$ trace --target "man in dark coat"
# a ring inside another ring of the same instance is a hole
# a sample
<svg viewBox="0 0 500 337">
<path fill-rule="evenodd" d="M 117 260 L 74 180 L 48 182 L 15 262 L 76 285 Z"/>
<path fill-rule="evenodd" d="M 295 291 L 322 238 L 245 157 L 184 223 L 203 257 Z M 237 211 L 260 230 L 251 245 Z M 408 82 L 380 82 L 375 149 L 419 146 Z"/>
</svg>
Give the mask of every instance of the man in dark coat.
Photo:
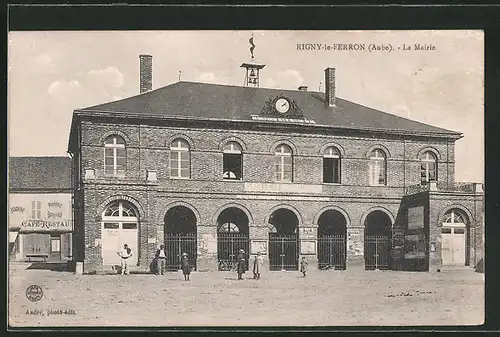
<svg viewBox="0 0 500 337">
<path fill-rule="evenodd" d="M 237 260 L 237 266 L 238 280 L 242 280 L 242 274 L 245 273 L 246 269 L 245 252 L 243 249 L 240 249 Z"/>
<path fill-rule="evenodd" d="M 185 280 L 185 281 L 189 281 L 189 277 L 191 270 L 191 268 L 189 262 L 188 255 L 187 253 L 183 253 L 182 255 L 181 262 L 181 266 Z"/>
</svg>

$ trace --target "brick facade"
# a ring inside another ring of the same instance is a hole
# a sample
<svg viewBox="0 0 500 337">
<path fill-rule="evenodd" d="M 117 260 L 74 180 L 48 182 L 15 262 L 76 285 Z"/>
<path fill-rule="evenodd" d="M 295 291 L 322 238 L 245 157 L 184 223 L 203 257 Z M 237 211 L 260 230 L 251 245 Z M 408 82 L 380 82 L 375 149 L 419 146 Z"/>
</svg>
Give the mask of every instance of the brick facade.
<svg viewBox="0 0 500 337">
<path fill-rule="evenodd" d="M 454 140 L 442 137 L 407 136 L 346 132 L 331 134 L 298 129 L 254 127 L 250 129 L 232 128 L 221 123 L 217 126 L 200 125 L 180 126 L 162 125 L 156 122 L 137 122 L 83 118 L 74 127 L 73 137 L 80 135 L 74 152 L 75 174 L 80 190 L 74 194 L 77 200 L 75 238 L 75 255 L 84 263 L 84 272 L 105 272 L 111 269 L 102 263 L 101 230 L 102 213 L 112 200 L 128 200 L 136 207 L 140 217 L 139 232 L 138 270 L 146 271 L 157 248 L 164 240 L 164 219 L 167 211 L 178 204 L 187 207 L 196 215 L 197 241 L 197 270 L 217 270 L 217 216 L 227 207 L 236 207 L 244 211 L 249 219 L 249 240 L 267 241 L 269 217 L 275 209 L 284 208 L 292 210 L 297 215 L 299 239 L 316 242 L 319 216 L 326 210 L 337 210 L 346 217 L 347 269 L 364 265 L 364 234 L 366 217 L 375 210 L 386 213 L 394 228 L 404 231 L 406 209 L 413 205 L 424 205 L 425 221 L 429 231 L 428 245 L 434 247 L 428 251 L 429 270 L 441 269 L 440 223 L 445 212 L 452 208 L 461 209 L 468 216 L 467 265 L 474 265 L 483 255 L 482 230 L 483 193 L 476 189 L 455 189 Z M 103 141 L 110 134 L 122 135 L 126 143 L 126 176 L 118 178 L 105 176 Z M 190 179 L 169 179 L 170 143 L 175 138 L 185 139 L 190 147 Z M 241 181 L 227 181 L 222 178 L 223 146 L 229 140 L 237 141 L 243 149 L 243 177 Z M 434 192 L 431 187 L 413 194 L 409 187 L 420 184 L 420 165 L 419 154 L 427 150 L 433 151 L 438 159 L 438 188 Z M 293 183 L 274 183 L 274 147 L 283 142 L 289 144 L 293 151 Z M 341 184 L 323 184 L 323 150 L 330 145 L 337 147 L 341 155 Z M 387 182 L 385 186 L 369 186 L 368 168 L 370 151 L 375 148 L 383 150 L 387 159 Z M 391 269 L 404 268 L 402 247 L 391 247 Z M 309 254 L 308 258 L 310 267 L 317 267 L 317 254 Z M 146 179 L 150 171 L 156 172 L 156 179 Z"/>
</svg>

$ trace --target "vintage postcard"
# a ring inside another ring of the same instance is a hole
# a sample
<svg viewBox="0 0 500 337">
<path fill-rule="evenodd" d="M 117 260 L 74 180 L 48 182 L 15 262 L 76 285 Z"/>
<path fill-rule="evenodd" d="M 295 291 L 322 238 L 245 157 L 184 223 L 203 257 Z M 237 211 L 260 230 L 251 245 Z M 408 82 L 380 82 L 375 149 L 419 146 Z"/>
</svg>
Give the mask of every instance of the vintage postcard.
<svg viewBox="0 0 500 337">
<path fill-rule="evenodd" d="M 8 34 L 8 139 L 9 143 L 8 250 L 8 318 L 10 327 L 47 327 L 144 326 L 163 327 L 194 326 L 371 326 L 478 325 L 484 323 L 484 62 L 484 36 L 482 31 L 17 31 Z"/>
</svg>

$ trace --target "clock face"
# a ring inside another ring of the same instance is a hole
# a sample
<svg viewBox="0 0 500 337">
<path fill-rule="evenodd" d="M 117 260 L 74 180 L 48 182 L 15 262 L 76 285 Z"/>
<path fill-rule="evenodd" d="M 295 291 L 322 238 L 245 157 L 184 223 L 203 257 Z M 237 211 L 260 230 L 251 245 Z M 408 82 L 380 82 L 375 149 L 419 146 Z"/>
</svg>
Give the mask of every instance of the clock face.
<svg viewBox="0 0 500 337">
<path fill-rule="evenodd" d="M 280 98 L 276 101 L 275 106 L 276 110 L 281 113 L 285 113 L 289 111 L 290 107 L 290 104 L 288 100 L 284 98 Z"/>
</svg>

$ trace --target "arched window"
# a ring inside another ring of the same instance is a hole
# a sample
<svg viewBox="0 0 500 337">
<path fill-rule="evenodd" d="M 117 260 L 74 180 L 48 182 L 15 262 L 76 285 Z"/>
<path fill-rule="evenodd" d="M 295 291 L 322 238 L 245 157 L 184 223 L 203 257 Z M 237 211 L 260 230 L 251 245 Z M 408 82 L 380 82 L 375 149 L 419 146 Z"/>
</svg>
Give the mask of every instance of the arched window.
<svg viewBox="0 0 500 337">
<path fill-rule="evenodd" d="M 444 219 L 444 223 L 449 224 L 467 224 L 467 218 L 465 214 L 461 211 L 457 209 L 451 209 L 445 214 Z"/>
<path fill-rule="evenodd" d="M 228 221 L 220 226 L 218 232 L 221 233 L 239 233 L 240 231 L 237 225 Z"/>
<path fill-rule="evenodd" d="M 333 146 L 326 148 L 323 154 L 323 183 L 340 183 L 340 176 L 341 160 L 340 153 L 337 148 Z"/>
<path fill-rule="evenodd" d="M 386 160 L 385 153 L 379 149 L 375 149 L 370 153 L 369 158 L 370 159 L 369 164 L 369 175 L 370 185 L 374 186 L 381 185 L 386 185 Z"/>
<path fill-rule="evenodd" d="M 104 146 L 104 170 L 106 175 L 123 176 L 126 172 L 126 149 L 125 142 L 123 138 L 117 135 L 110 135 L 105 139 Z"/>
<path fill-rule="evenodd" d="M 170 177 L 173 178 L 187 179 L 190 178 L 190 151 L 189 144 L 183 139 L 176 139 L 171 143 L 170 152 Z"/>
<path fill-rule="evenodd" d="M 241 147 L 237 142 L 231 141 L 226 144 L 223 149 L 223 179 L 232 180 L 242 180 L 242 151 Z"/>
<path fill-rule="evenodd" d="M 276 148 L 275 153 L 275 177 L 276 181 L 281 182 L 291 182 L 293 179 L 293 159 L 292 150 L 289 146 L 285 144 L 281 144 Z"/>
<path fill-rule="evenodd" d="M 421 184 L 424 185 L 431 181 L 437 181 L 437 159 L 434 153 L 430 151 L 426 151 L 420 156 L 421 166 Z"/>
</svg>

